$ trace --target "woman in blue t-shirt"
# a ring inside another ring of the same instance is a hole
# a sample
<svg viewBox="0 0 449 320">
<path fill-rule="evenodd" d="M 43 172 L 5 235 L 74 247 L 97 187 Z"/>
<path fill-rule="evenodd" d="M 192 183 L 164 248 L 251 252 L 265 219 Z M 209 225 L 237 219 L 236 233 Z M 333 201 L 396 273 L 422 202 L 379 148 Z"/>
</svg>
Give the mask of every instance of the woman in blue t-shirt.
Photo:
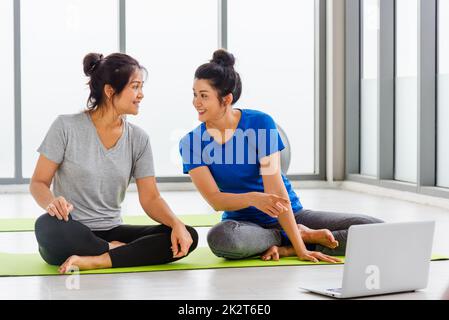
<svg viewBox="0 0 449 320">
<path fill-rule="evenodd" d="M 209 231 L 207 239 L 211 250 L 218 256 L 230 259 L 240 259 L 260 254 L 263 260 L 277 260 L 283 256 L 298 256 L 299 260 L 338 262 L 336 255 L 344 255 L 348 228 L 355 224 L 380 223 L 381 220 L 362 215 L 346 214 L 304 210 L 288 179 L 280 171 L 280 151 L 285 148 L 274 121 L 269 115 L 259 111 L 247 109 L 237 109 L 232 107 L 240 97 L 242 88 L 240 76 L 233 68 L 235 60 L 232 54 L 220 48 L 215 52 L 211 61 L 200 66 L 195 72 L 193 104 L 197 111 L 201 125 L 183 137 L 180 143 L 180 150 L 183 160 L 183 172 L 189 174 L 194 184 L 209 204 L 217 211 L 224 211 L 221 222 L 216 225 Z"/>
</svg>

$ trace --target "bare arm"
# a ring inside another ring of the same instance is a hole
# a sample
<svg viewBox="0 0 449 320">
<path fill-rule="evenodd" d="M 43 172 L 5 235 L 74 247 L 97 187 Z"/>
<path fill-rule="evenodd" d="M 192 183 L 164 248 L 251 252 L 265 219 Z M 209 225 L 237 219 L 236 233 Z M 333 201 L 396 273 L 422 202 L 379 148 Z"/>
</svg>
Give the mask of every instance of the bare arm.
<svg viewBox="0 0 449 320">
<path fill-rule="evenodd" d="M 162 224 L 172 228 L 171 240 L 172 244 L 173 257 L 178 258 L 187 255 L 189 249 L 193 241 L 183 222 L 177 218 L 163 198 L 161 196 L 158 190 L 155 177 L 144 177 L 146 178 L 136 179 L 136 183 L 138 190 L 140 204 L 149 217 Z"/>
<path fill-rule="evenodd" d="M 300 234 L 292 209 L 291 204 L 289 204 L 284 211 L 278 215 L 278 221 L 287 234 L 292 244 L 294 251 L 300 260 L 307 260 L 315 262 L 322 261 L 335 262 L 339 259 L 335 259 L 320 252 L 310 251 L 307 249 Z M 261 159 L 261 173 L 263 181 L 265 193 L 275 194 L 281 197 L 289 197 L 281 175 L 280 162 L 280 151 Z"/>
<path fill-rule="evenodd" d="M 144 177 L 146 178 L 136 179 L 136 183 L 138 190 L 140 204 L 148 216 L 154 220 L 160 223 L 173 228 L 177 224 L 182 223 L 176 216 L 165 201 L 161 196 L 157 187 L 156 181 L 155 177 Z"/>
<path fill-rule="evenodd" d="M 280 209 L 276 204 L 279 202 L 285 205 L 289 203 L 288 197 L 286 198 L 271 194 L 256 192 L 243 193 L 239 194 L 221 192 L 218 187 L 210 171 L 205 165 L 188 171 L 193 182 L 206 201 L 213 207 L 215 211 L 234 211 L 244 209 L 253 206 L 271 216 L 276 217 L 284 209 Z"/>
<path fill-rule="evenodd" d="M 193 182 L 203 197 L 215 211 L 226 211 L 224 210 L 233 211 L 240 210 L 251 206 L 251 193 L 236 194 L 230 193 L 224 193 L 220 191 L 208 167 L 203 166 L 190 170 L 189 174 Z"/>
<path fill-rule="evenodd" d="M 265 193 L 271 193 L 283 197 L 289 198 L 280 171 L 280 151 L 266 157 L 261 160 L 261 171 Z M 291 204 L 285 207 L 287 209 L 278 216 L 278 219 L 280 224 L 287 234 L 295 250 L 296 254 L 301 258 L 307 250 L 300 234 L 292 209 Z"/>
<path fill-rule="evenodd" d="M 44 156 L 40 155 L 30 183 L 29 190 L 39 206 L 45 210 L 51 215 L 56 217 L 61 220 L 68 220 L 68 215 L 73 208 L 74 207 L 62 197 L 56 198 L 51 191 L 50 188 L 53 178 L 59 166 L 60 165 L 48 159 Z"/>
</svg>

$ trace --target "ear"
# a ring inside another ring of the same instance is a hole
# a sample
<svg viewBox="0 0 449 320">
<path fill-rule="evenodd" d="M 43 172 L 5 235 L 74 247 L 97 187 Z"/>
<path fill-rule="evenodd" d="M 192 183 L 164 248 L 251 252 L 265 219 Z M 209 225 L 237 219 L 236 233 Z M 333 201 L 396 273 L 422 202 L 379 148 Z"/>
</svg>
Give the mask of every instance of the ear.
<svg viewBox="0 0 449 320">
<path fill-rule="evenodd" d="M 104 87 L 104 93 L 107 99 L 111 99 L 115 92 L 115 91 L 112 87 L 111 85 L 107 84 Z"/>
<path fill-rule="evenodd" d="M 222 100 L 224 105 L 226 106 L 230 106 L 231 105 L 233 101 L 233 97 L 232 93 L 227 94 L 229 95 L 224 96 Z"/>
</svg>

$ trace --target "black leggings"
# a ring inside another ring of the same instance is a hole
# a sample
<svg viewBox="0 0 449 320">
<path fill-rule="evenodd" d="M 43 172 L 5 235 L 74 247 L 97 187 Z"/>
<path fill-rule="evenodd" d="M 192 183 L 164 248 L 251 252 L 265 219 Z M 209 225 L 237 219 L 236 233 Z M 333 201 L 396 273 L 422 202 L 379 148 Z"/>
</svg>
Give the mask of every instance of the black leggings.
<svg viewBox="0 0 449 320">
<path fill-rule="evenodd" d="M 38 218 L 35 224 L 35 233 L 41 256 L 46 262 L 52 265 L 61 265 L 70 255 L 89 256 L 97 256 L 108 252 L 112 262 L 112 267 L 129 267 L 169 263 L 182 258 L 173 258 L 171 247 L 171 228 L 164 225 L 150 226 L 122 225 L 106 231 L 93 231 L 81 223 L 74 220 L 69 216 L 69 221 L 59 220 L 46 213 Z M 189 254 L 198 246 L 198 234 L 194 228 L 187 225 L 187 229 L 191 235 L 193 242 L 189 249 Z M 109 242 L 114 240 L 126 243 L 126 245 L 109 250 Z"/>
</svg>

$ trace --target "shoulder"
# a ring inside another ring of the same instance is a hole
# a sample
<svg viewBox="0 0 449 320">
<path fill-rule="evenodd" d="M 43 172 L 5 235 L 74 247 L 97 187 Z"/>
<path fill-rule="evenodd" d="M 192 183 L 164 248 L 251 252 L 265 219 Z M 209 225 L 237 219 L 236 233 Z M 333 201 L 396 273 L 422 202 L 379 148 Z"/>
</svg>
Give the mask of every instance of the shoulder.
<svg viewBox="0 0 449 320">
<path fill-rule="evenodd" d="M 242 113 L 243 118 L 244 117 L 245 121 L 249 127 L 263 128 L 267 126 L 271 127 L 275 122 L 273 118 L 268 114 L 264 112 L 258 110 L 248 109 L 241 109 Z"/>
<path fill-rule="evenodd" d="M 149 134 L 145 130 L 139 126 L 135 124 L 131 123 L 125 119 L 125 124 L 127 127 L 128 132 L 127 133 L 127 140 L 131 147 L 134 156 L 139 157 L 148 150 L 151 152 L 152 148 Z"/>
<path fill-rule="evenodd" d="M 82 121 L 83 118 L 88 116 L 83 112 L 79 113 L 71 114 L 62 114 L 57 116 L 56 120 L 66 123 L 70 124 L 71 123 Z"/>
<path fill-rule="evenodd" d="M 126 120 L 125 121 L 128 126 L 129 133 L 133 140 L 138 141 L 148 141 L 150 138 L 148 133 L 142 128 L 141 127 Z"/>
<path fill-rule="evenodd" d="M 84 118 L 87 116 L 83 111 L 82 113 L 70 114 L 66 114 L 58 115 L 54 121 L 52 126 L 61 129 L 65 130 L 69 129 L 73 127 L 79 127 L 83 125 L 85 120 Z"/>
</svg>

